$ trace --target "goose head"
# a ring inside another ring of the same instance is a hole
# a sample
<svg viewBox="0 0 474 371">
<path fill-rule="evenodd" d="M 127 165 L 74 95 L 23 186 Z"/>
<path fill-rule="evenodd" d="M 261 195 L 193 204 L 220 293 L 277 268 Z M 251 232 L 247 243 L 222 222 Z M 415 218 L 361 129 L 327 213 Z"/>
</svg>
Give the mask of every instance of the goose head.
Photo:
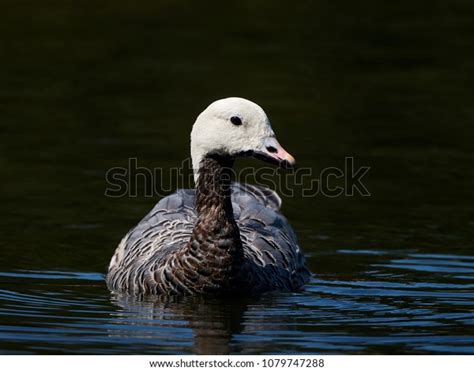
<svg viewBox="0 0 474 371">
<path fill-rule="evenodd" d="M 263 109 L 256 104 L 246 99 L 233 97 L 218 100 L 209 105 L 196 119 L 191 134 L 191 156 L 195 175 L 202 159 L 211 154 L 215 154 L 233 158 L 244 156 L 251 156 L 286 168 L 295 166 L 295 159 L 278 142 L 269 120 Z"/>
</svg>

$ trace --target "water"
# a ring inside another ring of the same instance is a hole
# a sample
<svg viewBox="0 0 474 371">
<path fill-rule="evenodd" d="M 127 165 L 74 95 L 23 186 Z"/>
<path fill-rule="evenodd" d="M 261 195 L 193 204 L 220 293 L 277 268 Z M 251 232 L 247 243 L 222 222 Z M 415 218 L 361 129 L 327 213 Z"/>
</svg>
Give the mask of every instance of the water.
<svg viewBox="0 0 474 371">
<path fill-rule="evenodd" d="M 217 2 L 208 2 L 205 10 L 187 2 L 144 2 L 138 7 L 124 2 L 50 2 L 46 4 L 7 2 L 2 7 L 0 57 L 0 203 L 3 207 L 0 222 L 0 353 L 163 354 L 219 354 L 332 353 L 337 354 L 474 353 L 474 197 L 472 79 L 474 75 L 473 5 L 462 1 L 443 3 L 417 1 L 382 4 L 375 1 L 331 3 L 303 2 L 284 7 L 268 1 L 231 3 L 224 11 Z M 343 167 L 345 157 L 353 156 L 356 166 L 371 166 L 364 182 L 372 196 L 311 197 L 285 197 L 283 211 L 295 229 L 314 276 L 301 293 L 268 294 L 258 298 L 144 298 L 140 300 L 109 294 L 103 279 L 110 256 L 121 237 L 152 207 L 159 197 L 143 197 L 143 184 L 137 187 L 138 197 L 105 198 L 105 173 L 111 167 L 126 166 L 129 158 L 137 158 L 140 166 L 168 168 L 178 166 L 187 155 L 189 132 L 195 116 L 213 99 L 232 95 L 244 96 L 259 102 L 268 112 L 281 143 L 296 157 L 301 167 L 311 168 L 317 175 L 327 166 Z"/>
<path fill-rule="evenodd" d="M 323 265 L 334 259 L 343 260 L 350 259 L 356 268 L 349 272 L 344 269 L 314 277 L 303 292 L 271 294 L 251 299 L 183 298 L 161 297 L 134 298 L 121 295 L 110 295 L 104 286 L 102 274 L 46 271 L 20 271 L 0 274 L 2 284 L 0 313 L 5 320 L 0 327 L 3 352 L 40 353 L 91 353 L 110 354 L 139 353 L 162 354 L 222 354 L 387 353 L 472 353 L 474 349 L 474 337 L 472 333 L 474 322 L 474 258 L 463 256 L 360 250 L 340 250 L 335 257 L 319 254 L 312 255 Z"/>
</svg>

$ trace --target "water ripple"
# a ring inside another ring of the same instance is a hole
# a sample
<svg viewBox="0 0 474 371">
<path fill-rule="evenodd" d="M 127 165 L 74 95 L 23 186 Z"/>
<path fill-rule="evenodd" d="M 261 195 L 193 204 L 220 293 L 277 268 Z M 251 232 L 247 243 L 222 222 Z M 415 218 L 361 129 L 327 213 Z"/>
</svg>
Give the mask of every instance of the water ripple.
<svg viewBox="0 0 474 371">
<path fill-rule="evenodd" d="M 0 314 L 2 321 L 0 328 L 1 353 L 68 353 L 118 354 L 135 353 L 168 354 L 218 354 L 237 353 L 241 354 L 270 353 L 381 353 L 394 351 L 408 353 L 474 353 L 474 283 L 468 273 L 474 269 L 474 257 L 465 256 L 360 250 L 339 250 L 332 256 L 328 254 L 319 256 L 320 263 L 324 265 L 324 259 L 351 257 L 355 269 L 331 274 L 316 274 L 304 290 L 298 293 L 270 293 L 258 298 L 236 298 L 232 299 L 154 297 L 138 298 L 122 295 L 110 295 L 103 282 L 104 276 L 99 273 L 52 271 L 24 271 L 0 272 Z"/>
</svg>

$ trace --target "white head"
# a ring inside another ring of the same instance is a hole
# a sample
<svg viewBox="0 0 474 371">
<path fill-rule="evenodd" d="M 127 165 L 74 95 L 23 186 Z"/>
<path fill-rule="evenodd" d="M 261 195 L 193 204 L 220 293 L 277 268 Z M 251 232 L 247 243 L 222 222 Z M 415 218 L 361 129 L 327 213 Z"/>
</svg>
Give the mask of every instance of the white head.
<svg viewBox="0 0 474 371">
<path fill-rule="evenodd" d="M 295 160 L 277 141 L 269 120 L 262 108 L 256 104 L 246 99 L 233 97 L 215 101 L 206 108 L 196 119 L 191 134 L 191 152 L 193 167 L 196 174 L 202 159 L 209 154 L 219 154 L 234 157 L 249 155 L 288 167 L 294 165 Z"/>
</svg>

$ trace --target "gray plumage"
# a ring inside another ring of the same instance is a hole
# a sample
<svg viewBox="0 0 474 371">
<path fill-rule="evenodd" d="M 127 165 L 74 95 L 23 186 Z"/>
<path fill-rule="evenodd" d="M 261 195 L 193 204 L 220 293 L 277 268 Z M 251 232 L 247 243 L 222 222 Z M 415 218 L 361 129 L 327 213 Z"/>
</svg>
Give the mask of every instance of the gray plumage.
<svg viewBox="0 0 474 371">
<path fill-rule="evenodd" d="M 279 144 L 263 109 L 254 103 L 241 98 L 228 98 L 214 102 L 198 116 L 191 132 L 191 152 L 193 167 L 196 171 L 196 190 L 181 190 L 161 200 L 145 218 L 123 238 L 111 260 L 106 280 L 110 290 L 139 294 L 177 294 L 182 295 L 205 294 L 248 293 L 253 294 L 274 290 L 298 290 L 308 279 L 310 274 L 305 265 L 303 253 L 298 245 L 295 235 L 288 222 L 280 212 L 281 200 L 275 192 L 265 188 L 238 183 L 231 183 L 232 168 L 235 158 L 249 155 L 285 167 L 292 167 L 296 160 Z"/>
<path fill-rule="evenodd" d="M 292 229 L 285 217 L 280 213 L 281 199 L 275 192 L 269 189 L 241 183 L 232 183 L 231 196 L 234 217 L 239 228 L 244 254 L 244 264 L 249 275 L 244 283 L 248 285 L 239 289 L 255 293 L 272 290 L 292 291 L 298 289 L 308 281 L 310 273 L 305 266 L 305 260 Z M 158 286 L 150 287 L 146 284 L 154 274 L 159 261 L 189 242 L 197 216 L 195 208 L 196 193 L 195 189 L 180 189 L 175 193 L 160 200 L 147 216 L 122 239 L 111 261 L 107 281 L 110 288 L 117 291 L 125 291 L 133 293 L 148 293 L 157 294 L 162 293 Z M 183 293 L 177 290 L 170 293 Z"/>
</svg>

